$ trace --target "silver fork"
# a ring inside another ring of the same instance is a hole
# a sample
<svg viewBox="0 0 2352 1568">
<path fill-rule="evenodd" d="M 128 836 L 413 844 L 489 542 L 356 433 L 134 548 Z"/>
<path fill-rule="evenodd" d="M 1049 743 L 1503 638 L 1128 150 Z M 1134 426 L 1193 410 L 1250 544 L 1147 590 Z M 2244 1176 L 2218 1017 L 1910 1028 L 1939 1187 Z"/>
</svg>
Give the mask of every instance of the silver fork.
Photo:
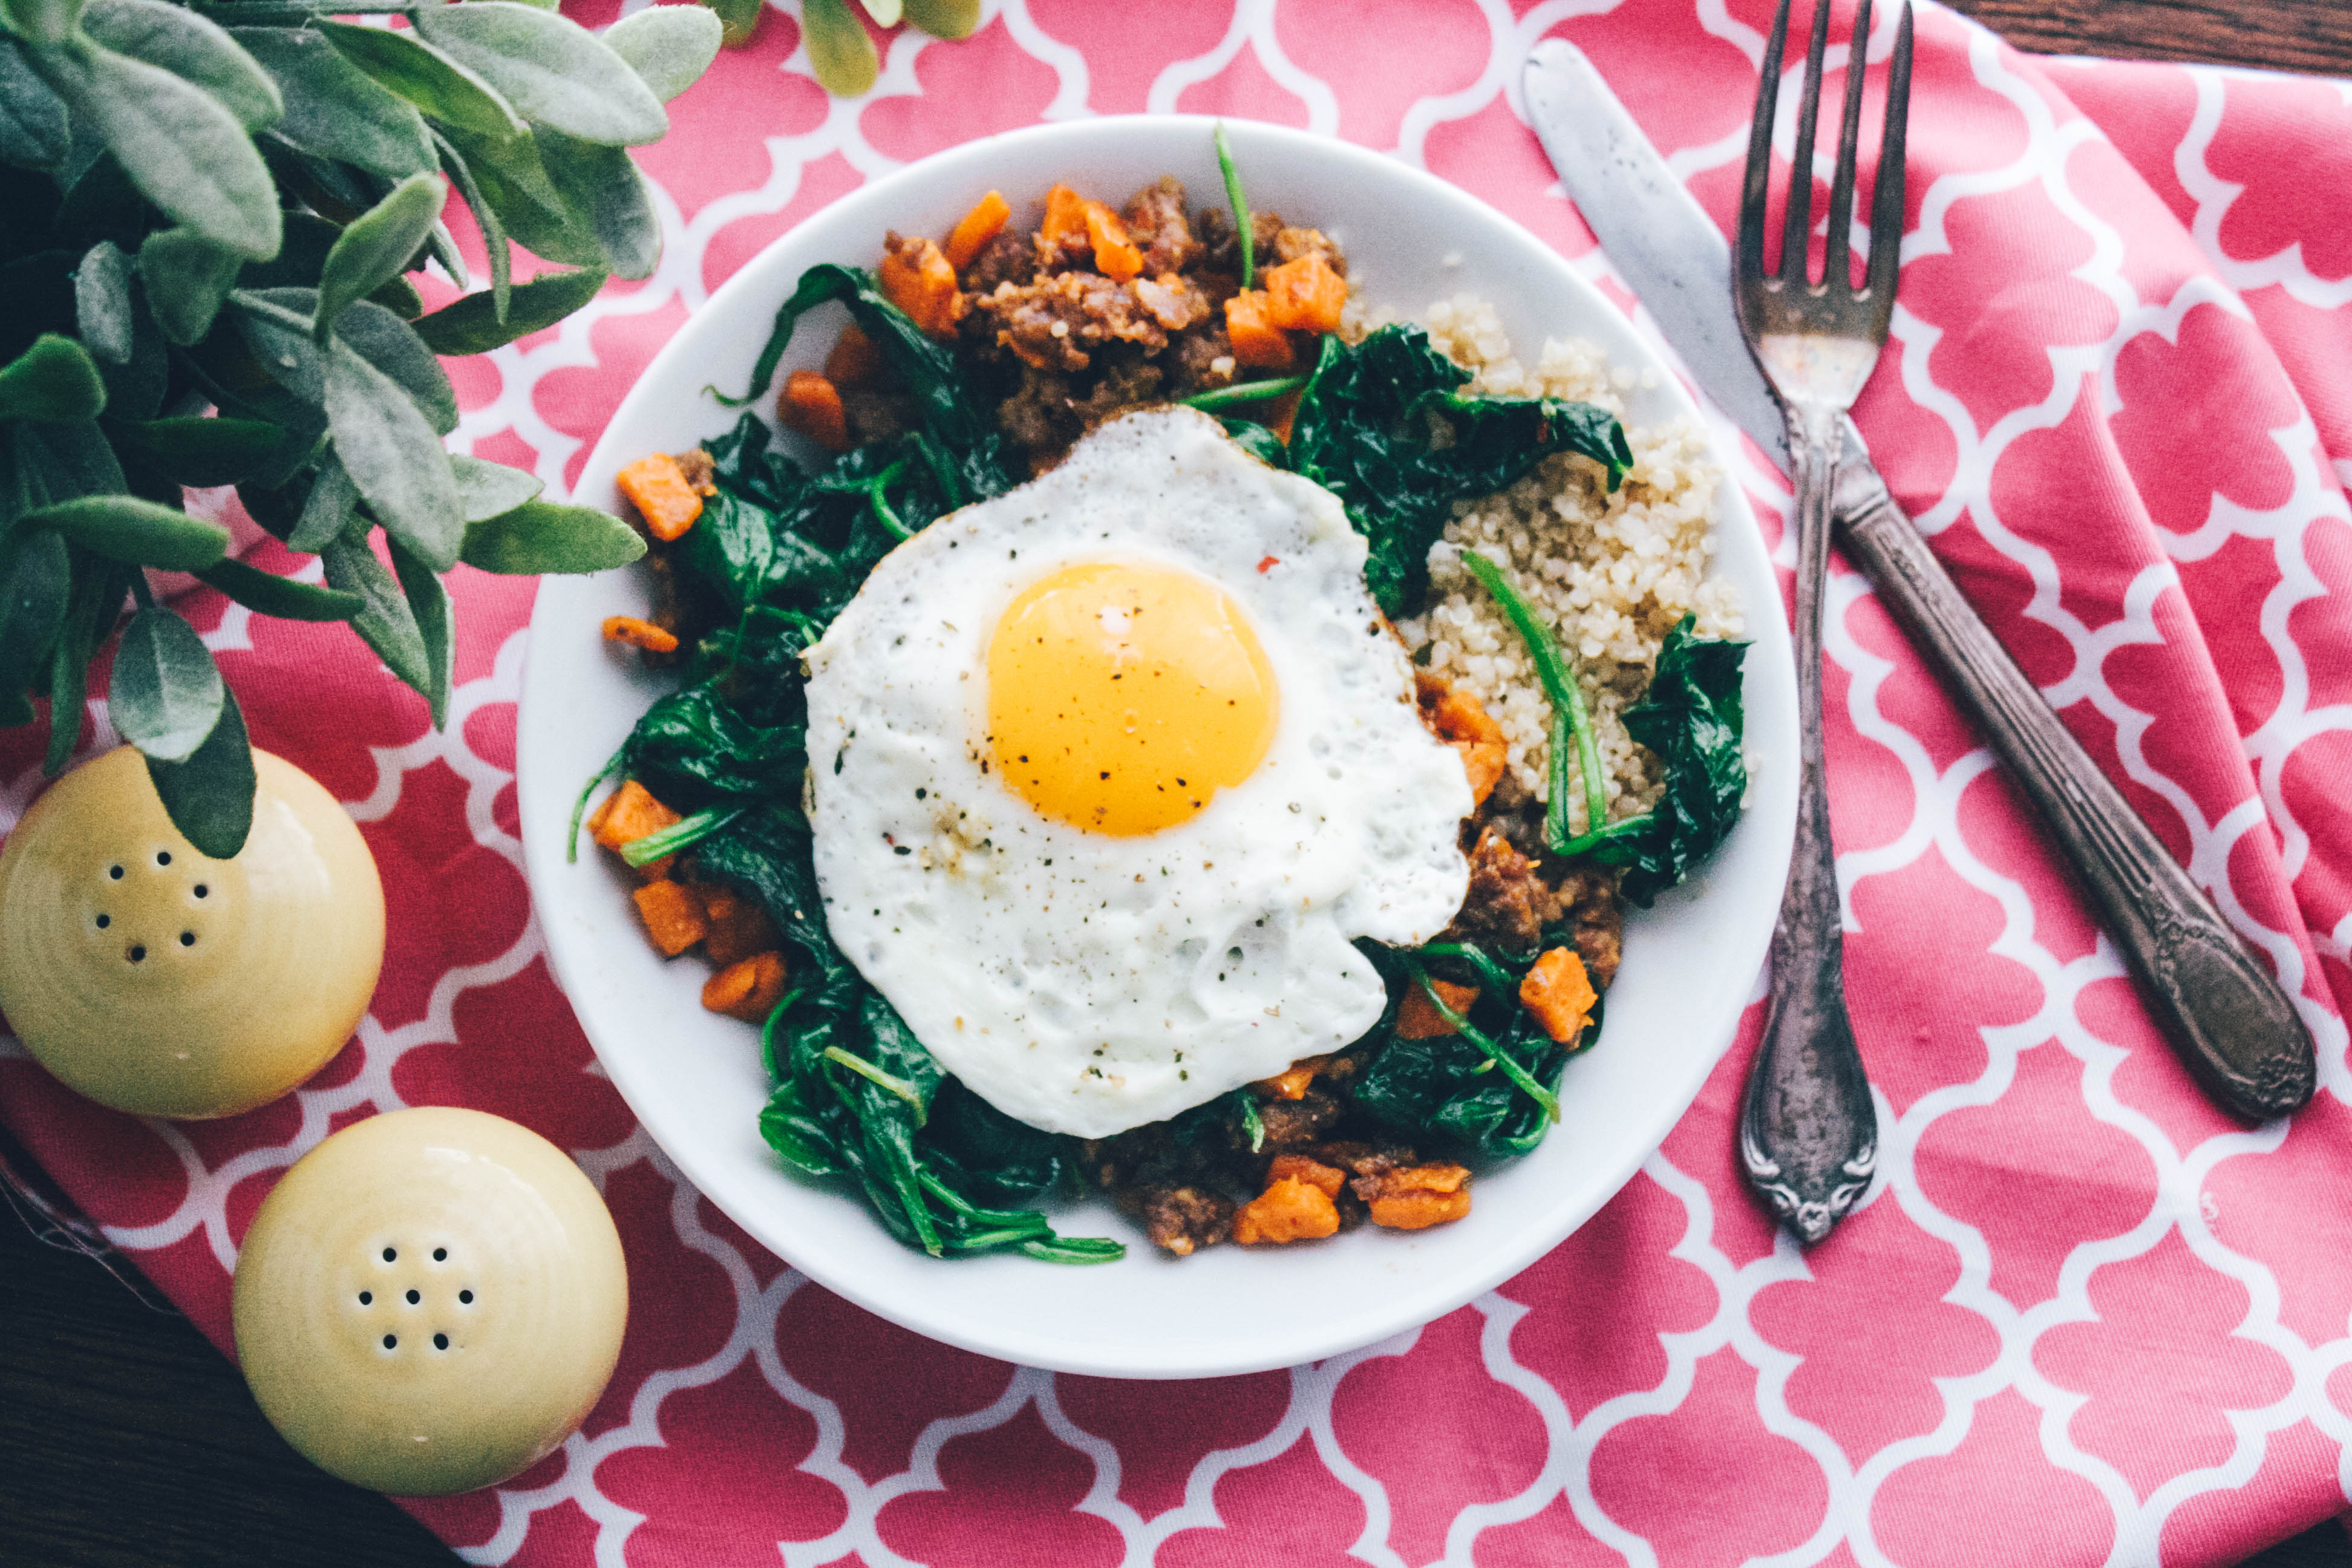
<svg viewBox="0 0 2352 1568">
<path fill-rule="evenodd" d="M 1871 0 L 1861 0 L 1853 30 L 1827 227 L 1826 267 L 1819 283 L 1808 279 L 1812 156 L 1832 0 L 1815 0 L 1778 273 L 1764 271 L 1764 235 L 1774 123 L 1790 0 L 1780 0 L 1764 59 L 1745 173 L 1734 271 L 1734 299 L 1746 339 L 1782 403 L 1789 428 L 1795 491 L 1794 645 L 1799 680 L 1800 808 L 1791 865 L 1771 949 L 1773 996 L 1744 1097 L 1739 1145 L 1748 1180 L 1804 1245 L 1821 1242 L 1869 1185 L 1878 1147 L 1875 1111 L 1843 1000 L 1841 901 L 1825 794 L 1821 685 L 1822 603 L 1844 418 L 1878 359 L 1891 321 L 1905 210 L 1904 146 L 1913 41 L 1912 12 L 1906 0 L 1892 58 L 1882 150 L 1873 198 L 1865 282 L 1852 284 L 1850 240 Z"/>
</svg>

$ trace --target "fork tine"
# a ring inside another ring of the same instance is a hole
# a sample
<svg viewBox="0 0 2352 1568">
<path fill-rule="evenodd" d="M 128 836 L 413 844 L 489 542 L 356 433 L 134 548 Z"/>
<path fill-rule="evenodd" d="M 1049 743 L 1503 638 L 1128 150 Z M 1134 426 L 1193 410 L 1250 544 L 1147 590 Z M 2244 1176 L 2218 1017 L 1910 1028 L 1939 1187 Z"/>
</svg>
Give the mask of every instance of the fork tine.
<svg viewBox="0 0 2352 1568">
<path fill-rule="evenodd" d="M 1906 212 L 1906 138 L 1913 51 L 1913 13 L 1909 0 L 1906 0 L 1891 59 L 1885 127 L 1875 179 L 1870 232 L 1870 251 L 1865 285 L 1878 339 L 1884 340 L 1894 305 Z"/>
<path fill-rule="evenodd" d="M 1872 0 L 1861 0 L 1850 39 L 1842 113 L 1842 123 L 1827 229 L 1827 252 L 1822 281 L 1825 288 L 1842 296 L 1851 290 L 1851 231 L 1854 193 L 1859 126 L 1867 60 Z"/>
<path fill-rule="evenodd" d="M 1790 0 L 1779 0 L 1761 68 L 1742 188 L 1735 269 L 1738 279 L 1752 279 L 1764 277 L 1763 251 L 1771 149 L 1780 69 L 1790 10 Z"/>
<path fill-rule="evenodd" d="M 1784 287 L 1801 288 L 1808 281 L 1809 246 L 1811 209 L 1811 163 L 1832 0 L 1815 0 L 1790 184 L 1785 201 L 1783 245 L 1780 272 Z"/>
</svg>

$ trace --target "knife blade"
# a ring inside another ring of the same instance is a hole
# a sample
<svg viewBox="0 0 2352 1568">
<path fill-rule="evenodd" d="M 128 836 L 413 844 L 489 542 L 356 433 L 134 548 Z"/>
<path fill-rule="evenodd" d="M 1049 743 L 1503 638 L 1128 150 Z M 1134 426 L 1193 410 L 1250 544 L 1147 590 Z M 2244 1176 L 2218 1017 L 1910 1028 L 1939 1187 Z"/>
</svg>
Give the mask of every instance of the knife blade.
<svg viewBox="0 0 2352 1568">
<path fill-rule="evenodd" d="M 2300 1109 L 2316 1089 L 2315 1046 L 2294 1003 L 2076 740 L 1963 595 L 1892 494 L 1849 418 L 1836 502 L 1837 538 L 1916 646 L 1928 656 L 2030 797 L 2136 973 L 2144 1003 L 2185 1063 L 2214 1100 L 2237 1115 L 2259 1121 Z M 1734 313 L 1729 246 L 1582 52 L 1563 39 L 1548 39 L 1532 49 L 1522 78 L 1528 116 L 1563 183 L 1612 261 L 1712 399 L 1787 471 L 1786 429 L 1780 405 L 1749 352 Z"/>
<path fill-rule="evenodd" d="M 1730 249 L 1723 234 L 1675 175 L 1583 52 L 1564 39 L 1552 38 L 1535 46 L 1521 79 L 1528 116 L 1546 152 L 1621 278 L 1635 292 L 1706 394 L 1786 471 L 1790 466 L 1782 410 L 1748 348 L 1733 309 Z"/>
</svg>

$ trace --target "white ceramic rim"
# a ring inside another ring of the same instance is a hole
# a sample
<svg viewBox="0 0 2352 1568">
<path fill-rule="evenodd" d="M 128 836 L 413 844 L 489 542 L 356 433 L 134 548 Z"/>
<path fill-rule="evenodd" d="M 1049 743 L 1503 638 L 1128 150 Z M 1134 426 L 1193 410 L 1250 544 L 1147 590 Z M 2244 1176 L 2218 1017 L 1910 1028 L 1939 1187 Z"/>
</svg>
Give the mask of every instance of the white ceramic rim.
<svg viewBox="0 0 2352 1568">
<path fill-rule="evenodd" d="M 1706 952 L 1685 1029 L 1670 1038 L 1633 1117 L 1610 1122 L 1608 1157 L 1582 1158 L 1556 1134 L 1529 1157 L 1480 1176 L 1483 1208 L 1457 1225 L 1412 1236 L 1362 1231 L 1319 1245 L 1395 1248 L 1381 1276 L 1397 1289 L 1307 1297 L 1300 1288 L 1329 1282 L 1317 1257 L 1222 1247 L 1180 1263 L 1158 1258 L 1137 1231 L 1099 1201 L 1056 1214 L 1066 1233 L 1121 1235 L 1129 1258 L 1083 1271 L 1136 1270 L 1140 1294 L 1181 1289 L 1158 1268 L 1212 1271 L 1246 1297 L 1316 1301 L 1319 1309 L 1250 1332 L 1190 1342 L 1087 1341 L 1056 1320 L 1056 1299 L 1084 1296 L 1055 1267 L 1019 1258 L 928 1260 L 890 1239 L 853 1193 L 801 1182 L 769 1162 L 764 1191 L 729 1170 L 757 1107 L 727 1129 L 674 1118 L 667 1087 L 678 1040 L 651 1042 L 623 1026 L 622 973 L 644 973 L 651 953 L 628 915 L 625 886 L 593 850 L 567 864 L 566 828 L 573 796 L 613 742 L 582 734 L 623 732 L 664 684 L 629 675 L 636 706 L 614 716 L 578 705 L 583 673 L 602 616 L 643 602 L 632 574 L 543 579 L 534 608 L 518 721 L 518 801 L 528 877 L 552 968 L 610 1079 L 666 1155 L 728 1217 L 813 1279 L 891 1321 L 966 1350 L 1053 1370 L 1116 1377 L 1202 1377 L 1293 1365 L 1354 1349 L 1433 1320 L 1522 1270 L 1562 1241 L 1628 1183 L 1687 1108 L 1735 1033 L 1762 963 L 1794 833 L 1796 737 L 1793 664 L 1771 562 L 1747 500 L 1727 477 L 1714 508 L 1717 569 L 1741 589 L 1751 648 L 1744 672 L 1749 748 L 1759 762 L 1743 821 L 1702 875 L 1630 922 L 1627 965 L 1612 994 L 1612 1028 L 1640 963 L 1644 934 L 1688 927 Z M 616 468 L 646 449 L 678 449 L 728 427 L 735 416 L 706 401 L 681 414 L 679 391 L 741 382 L 780 302 L 804 267 L 822 260 L 868 263 L 886 227 L 941 232 L 977 191 L 1029 189 L 1003 170 L 1041 164 L 1084 184 L 1090 162 L 1137 162 L 1185 176 L 1197 199 L 1217 187 L 1199 175 L 1215 120 L 1150 114 L 1028 127 L 938 153 L 854 190 L 787 232 L 739 269 L 657 353 L 616 410 L 583 471 L 575 500 L 617 510 Z M 1356 146 L 1281 126 L 1226 122 L 1243 172 L 1308 162 L 1320 187 L 1367 186 L 1381 193 L 1375 216 L 1405 210 L 1476 262 L 1458 281 L 1498 304 L 1523 355 L 1550 334 L 1596 341 L 1617 368 L 1658 374 L 1629 397 L 1637 424 L 1697 412 L 1688 394 L 1611 303 L 1545 244 L 1489 206 L 1427 173 Z M 964 1312 L 958 1282 L 990 1283 L 1007 1267 L 1033 1271 L 1031 1311 Z M 1483 1230 L 1473 1255 L 1415 1269 L 1414 1256 L 1500 1204 L 1516 1224 Z M 1308 193 L 1294 197 L 1270 179 L 1258 204 L 1338 232 L 1356 258 L 1360 247 Z M 676 965 L 654 987 L 677 999 L 667 1018 L 689 1037 L 710 1017 L 680 1016 L 702 974 L 699 965 Z M 783 368 L 817 362 L 831 333 L 812 329 L 798 335 Z M 1603 1045 L 1571 1063 L 1562 1099 L 1572 1103 L 1582 1071 L 1612 1059 Z M 864 1241 L 809 1206 L 815 1200 L 856 1210 Z M 1507 301 L 1547 301 L 1538 331 Z M 1390 297 L 1373 281 L 1367 292 L 1404 310 L 1427 301 Z M 1244 1277 L 1234 1267 L 1314 1273 Z M 1625 1054 L 1652 1042 L 1617 1040 Z"/>
</svg>

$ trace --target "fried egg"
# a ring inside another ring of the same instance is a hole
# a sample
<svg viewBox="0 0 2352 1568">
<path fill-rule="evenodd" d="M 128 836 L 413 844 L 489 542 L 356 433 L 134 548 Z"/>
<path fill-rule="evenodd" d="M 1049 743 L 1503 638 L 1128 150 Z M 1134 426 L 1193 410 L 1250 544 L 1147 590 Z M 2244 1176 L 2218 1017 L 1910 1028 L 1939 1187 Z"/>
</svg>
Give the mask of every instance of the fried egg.
<svg viewBox="0 0 2352 1568">
<path fill-rule="evenodd" d="M 1422 726 L 1406 656 L 1363 584 L 1367 548 L 1329 491 L 1245 455 L 1208 416 L 1181 407 L 1135 413 L 1103 426 L 1032 484 L 944 517 L 886 557 L 806 658 L 814 865 L 833 938 L 946 1069 L 1007 1114 L 1045 1130 L 1097 1138 L 1160 1120 L 1362 1037 L 1381 1016 L 1385 989 L 1355 940 L 1416 945 L 1436 935 L 1464 901 L 1468 870 L 1456 837 L 1473 801 L 1460 756 Z"/>
</svg>

